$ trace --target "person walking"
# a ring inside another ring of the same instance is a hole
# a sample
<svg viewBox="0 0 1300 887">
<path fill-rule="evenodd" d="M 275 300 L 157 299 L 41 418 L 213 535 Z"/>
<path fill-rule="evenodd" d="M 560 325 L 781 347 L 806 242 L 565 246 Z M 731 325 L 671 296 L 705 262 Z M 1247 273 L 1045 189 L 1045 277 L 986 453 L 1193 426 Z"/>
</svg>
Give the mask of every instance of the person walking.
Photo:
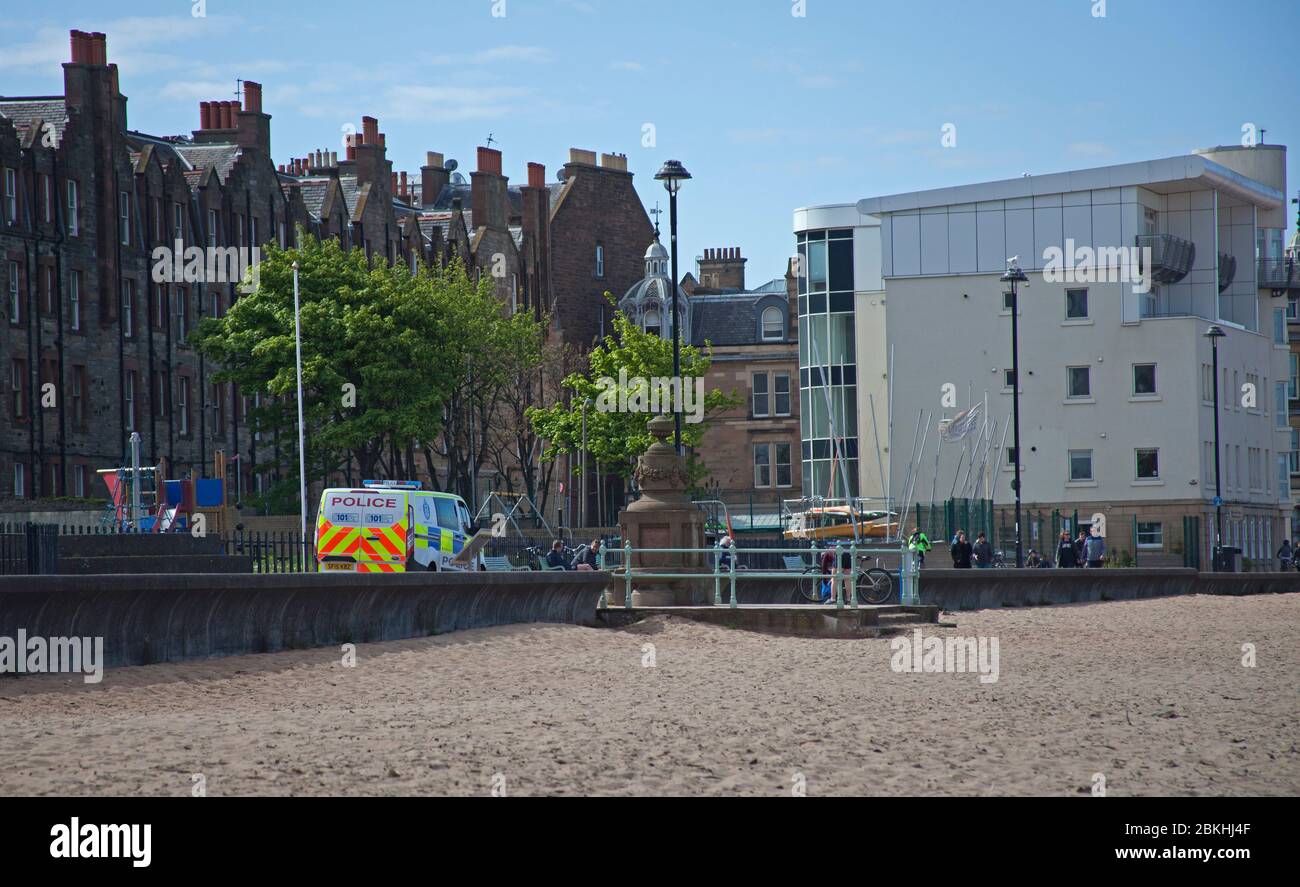
<svg viewBox="0 0 1300 887">
<path fill-rule="evenodd" d="M 951 554 L 954 569 L 970 569 L 973 549 L 967 539 L 964 531 L 958 531 L 956 538 L 951 548 Z"/>
<path fill-rule="evenodd" d="M 974 562 L 976 567 L 982 569 L 987 569 L 992 567 L 993 561 L 993 551 L 984 532 L 980 532 L 973 547 Z"/>
<path fill-rule="evenodd" d="M 1104 539 L 1099 535 L 1089 535 L 1085 541 L 1085 559 L 1086 567 L 1095 569 L 1103 567 L 1106 551 Z"/>
<path fill-rule="evenodd" d="M 915 555 L 918 567 L 923 568 L 925 563 L 925 555 L 933 547 L 925 533 L 917 526 L 912 532 L 909 541 L 909 550 Z"/>
<path fill-rule="evenodd" d="M 1063 531 L 1060 535 L 1058 546 L 1056 559 L 1058 568 L 1074 568 L 1079 564 L 1075 547 L 1069 536 L 1068 532 Z"/>
</svg>

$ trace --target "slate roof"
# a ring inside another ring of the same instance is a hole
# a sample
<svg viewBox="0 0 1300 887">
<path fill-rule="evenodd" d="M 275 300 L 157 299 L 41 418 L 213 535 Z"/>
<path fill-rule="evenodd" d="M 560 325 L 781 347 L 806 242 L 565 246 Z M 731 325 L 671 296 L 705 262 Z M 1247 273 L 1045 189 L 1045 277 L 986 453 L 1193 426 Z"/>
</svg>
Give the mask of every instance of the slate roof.
<svg viewBox="0 0 1300 887">
<path fill-rule="evenodd" d="M 305 207 L 313 219 L 320 220 L 324 201 L 329 189 L 330 179 L 326 177 L 303 177 L 292 180 L 298 183 Z"/>
<path fill-rule="evenodd" d="M 177 153 L 192 167 L 213 167 L 222 183 L 226 182 L 238 159 L 242 154 L 242 149 L 236 144 L 188 144 L 174 146 Z"/>
<path fill-rule="evenodd" d="M 692 299 L 692 320 L 691 343 L 701 346 L 706 340 L 717 346 L 729 346 L 758 344 L 756 305 L 763 296 L 748 294 L 723 296 L 697 296 Z"/>
<path fill-rule="evenodd" d="M 63 96 L 46 96 L 23 98 L 0 98 L 0 116 L 10 119 L 17 130 L 26 132 L 37 120 L 53 123 L 58 138 L 62 138 L 68 119 L 66 104 Z"/>
</svg>

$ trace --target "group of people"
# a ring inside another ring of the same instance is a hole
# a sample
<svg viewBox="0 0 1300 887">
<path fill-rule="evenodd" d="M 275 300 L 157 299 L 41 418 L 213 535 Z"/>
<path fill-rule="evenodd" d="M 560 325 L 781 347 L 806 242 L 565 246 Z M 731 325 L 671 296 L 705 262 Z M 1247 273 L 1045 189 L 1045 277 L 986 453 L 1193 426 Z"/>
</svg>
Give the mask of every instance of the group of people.
<svg viewBox="0 0 1300 887">
<path fill-rule="evenodd" d="M 558 539 L 553 542 L 551 549 L 545 559 L 546 566 L 551 569 L 563 569 L 569 571 L 599 571 L 602 540 L 597 538 L 590 543 L 579 547 L 574 553 L 571 560 L 567 554 L 563 541 Z"/>
<path fill-rule="evenodd" d="M 1071 540 L 1068 532 L 1064 531 L 1060 534 L 1057 551 L 1057 566 L 1061 568 L 1100 568 L 1104 566 L 1106 558 L 1105 540 L 1102 536 L 1089 533 L 1081 528 L 1076 539 Z"/>
<path fill-rule="evenodd" d="M 951 544 L 950 551 L 954 568 L 959 569 L 981 568 L 985 569 L 994 567 L 994 551 L 984 532 L 978 533 L 974 543 L 969 542 L 965 530 L 959 530 L 954 536 Z"/>
</svg>

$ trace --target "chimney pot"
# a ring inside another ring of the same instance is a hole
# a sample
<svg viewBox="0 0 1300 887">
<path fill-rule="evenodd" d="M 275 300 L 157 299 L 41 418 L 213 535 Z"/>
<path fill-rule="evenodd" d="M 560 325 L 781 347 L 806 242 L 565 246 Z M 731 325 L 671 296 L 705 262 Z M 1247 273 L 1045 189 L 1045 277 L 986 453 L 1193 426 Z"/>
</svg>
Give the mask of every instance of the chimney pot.
<svg viewBox="0 0 1300 887">
<path fill-rule="evenodd" d="M 101 32 L 94 32 L 90 35 L 91 53 L 90 63 L 97 65 L 106 65 L 106 35 Z"/>
<path fill-rule="evenodd" d="M 378 125 L 378 119 L 371 117 L 365 115 L 362 119 L 363 126 L 364 140 L 365 144 L 379 144 Z"/>
<path fill-rule="evenodd" d="M 200 103 L 200 115 L 201 121 L 200 126 L 201 130 L 207 130 L 212 128 L 212 117 L 211 108 L 212 102 L 204 101 Z"/>
<path fill-rule="evenodd" d="M 442 168 L 445 162 L 443 154 L 437 152 L 429 151 L 426 154 L 426 166 L 434 168 Z"/>
<path fill-rule="evenodd" d="M 527 168 L 528 170 L 528 187 L 533 188 L 541 189 L 545 188 L 545 166 L 537 163 L 529 163 Z"/>
<path fill-rule="evenodd" d="M 262 84 L 252 81 L 244 81 L 244 110 L 254 113 L 262 113 Z"/>
<path fill-rule="evenodd" d="M 328 164 L 331 168 L 337 166 L 337 153 L 334 151 L 330 151 L 329 154 L 329 164 Z"/>
<path fill-rule="evenodd" d="M 406 170 L 400 173 L 400 193 L 404 196 L 406 195 L 408 188 L 408 179 Z"/>
<path fill-rule="evenodd" d="M 481 173 L 489 173 L 498 175 L 502 175 L 502 154 L 498 150 L 485 147 L 478 147 L 478 162 L 477 171 Z"/>
</svg>

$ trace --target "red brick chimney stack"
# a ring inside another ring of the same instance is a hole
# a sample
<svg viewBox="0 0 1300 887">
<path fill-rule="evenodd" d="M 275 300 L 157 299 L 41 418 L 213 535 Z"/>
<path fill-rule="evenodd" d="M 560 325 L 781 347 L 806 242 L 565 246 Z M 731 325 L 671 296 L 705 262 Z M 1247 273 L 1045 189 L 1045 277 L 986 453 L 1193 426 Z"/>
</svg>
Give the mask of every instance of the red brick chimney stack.
<svg viewBox="0 0 1300 887">
<path fill-rule="evenodd" d="M 545 189 L 545 176 L 546 174 L 544 165 L 530 162 L 528 165 L 528 187 L 541 189 Z"/>
<path fill-rule="evenodd" d="M 252 81 L 244 81 L 243 86 L 244 109 L 247 112 L 262 114 L 262 84 Z"/>
<path fill-rule="evenodd" d="M 487 227 L 503 230 L 507 227 L 509 215 L 508 202 L 508 180 L 502 174 L 502 153 L 498 150 L 480 146 L 477 150 L 478 168 L 471 176 L 471 201 L 473 213 L 473 221 L 476 227 Z"/>
</svg>

